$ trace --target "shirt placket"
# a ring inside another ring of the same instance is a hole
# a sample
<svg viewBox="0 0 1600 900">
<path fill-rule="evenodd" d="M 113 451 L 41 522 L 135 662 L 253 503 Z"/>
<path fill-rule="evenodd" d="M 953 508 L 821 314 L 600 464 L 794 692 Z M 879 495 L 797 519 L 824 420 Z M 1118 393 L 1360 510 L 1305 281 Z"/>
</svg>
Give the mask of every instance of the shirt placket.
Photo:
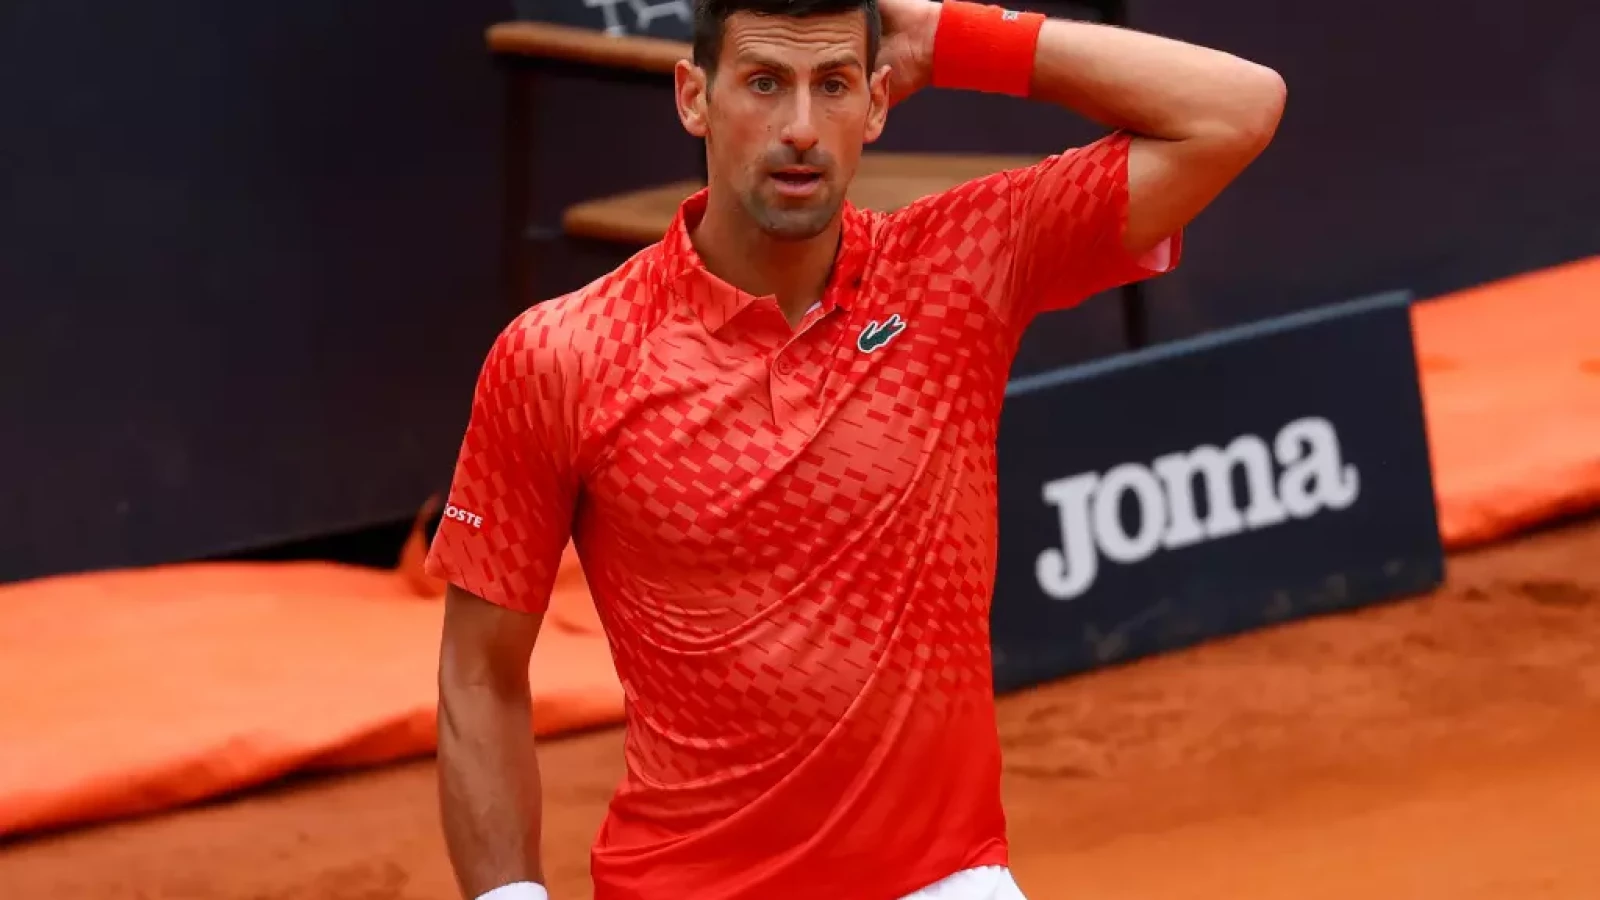
<svg viewBox="0 0 1600 900">
<path fill-rule="evenodd" d="M 797 427 L 809 432 L 817 426 L 820 405 L 818 396 L 824 373 L 819 369 L 824 356 L 820 353 L 819 342 L 824 336 L 824 310 L 819 306 L 809 311 L 793 334 L 779 344 L 770 361 L 769 379 L 770 401 L 776 423 L 783 428 Z"/>
</svg>

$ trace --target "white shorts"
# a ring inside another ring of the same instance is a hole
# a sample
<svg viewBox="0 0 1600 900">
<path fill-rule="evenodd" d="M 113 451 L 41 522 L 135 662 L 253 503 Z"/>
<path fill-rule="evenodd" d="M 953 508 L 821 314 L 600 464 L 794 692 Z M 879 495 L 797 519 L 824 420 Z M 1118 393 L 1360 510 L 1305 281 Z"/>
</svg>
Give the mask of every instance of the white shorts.
<svg viewBox="0 0 1600 900">
<path fill-rule="evenodd" d="M 983 866 L 958 872 L 909 895 L 902 900 L 1027 900 L 1014 880 L 1008 868 L 1000 866 Z"/>
</svg>

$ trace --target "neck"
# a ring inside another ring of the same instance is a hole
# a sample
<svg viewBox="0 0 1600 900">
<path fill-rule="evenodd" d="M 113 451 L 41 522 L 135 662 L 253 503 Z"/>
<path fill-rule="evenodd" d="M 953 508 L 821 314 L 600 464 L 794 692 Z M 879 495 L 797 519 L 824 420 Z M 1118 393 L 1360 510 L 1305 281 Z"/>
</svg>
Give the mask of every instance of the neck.
<svg viewBox="0 0 1600 900">
<path fill-rule="evenodd" d="M 838 250 L 842 219 L 837 216 L 821 234 L 809 239 L 787 241 L 774 239 L 761 232 L 733 199 L 721 203 L 713 190 L 700 222 L 691 230 L 690 239 L 708 270 L 727 283 L 749 294 L 774 297 L 791 325 L 797 323 L 822 296 Z"/>
</svg>

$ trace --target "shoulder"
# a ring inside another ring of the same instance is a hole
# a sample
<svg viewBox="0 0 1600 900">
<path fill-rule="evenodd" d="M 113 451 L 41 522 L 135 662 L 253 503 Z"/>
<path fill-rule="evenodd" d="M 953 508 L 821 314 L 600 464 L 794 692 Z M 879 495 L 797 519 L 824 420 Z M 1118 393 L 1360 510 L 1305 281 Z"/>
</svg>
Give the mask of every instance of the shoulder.
<svg viewBox="0 0 1600 900">
<path fill-rule="evenodd" d="M 503 331 L 498 342 L 530 358 L 550 362 L 597 364 L 618 359 L 634 348 L 672 312 L 669 279 L 659 261 L 656 246 L 652 245 L 601 277 L 569 293 L 540 302 L 518 315 Z"/>
<path fill-rule="evenodd" d="M 1012 192 L 1019 176 L 1024 176 L 1029 167 L 1011 167 L 968 179 L 943 190 L 925 195 L 901 210 L 898 215 L 910 219 L 927 218 L 931 216 L 947 216 L 968 211 L 985 211 L 1010 205 Z"/>
<path fill-rule="evenodd" d="M 1013 199 L 1019 171 L 1007 170 L 972 179 L 932 194 L 927 194 L 883 216 L 878 231 L 878 243 L 894 257 L 941 267 L 951 263 L 963 267 L 1000 251 L 1013 222 Z"/>
<path fill-rule="evenodd" d="M 1009 266 L 1015 218 L 1015 171 L 999 171 L 929 194 L 889 213 L 874 213 L 874 241 L 879 265 L 902 278 L 952 279 L 971 288 L 959 294 L 989 299 L 1003 282 Z"/>
<path fill-rule="evenodd" d="M 601 277 L 569 293 L 545 300 L 520 313 L 505 329 L 500 339 L 530 350 L 553 354 L 587 356 L 613 349 L 615 344 L 635 342 L 663 319 L 672 306 L 666 294 L 669 285 L 657 258 L 657 245 L 651 245 Z"/>
<path fill-rule="evenodd" d="M 620 380 L 620 371 L 630 367 L 647 335 L 665 319 L 672 306 L 654 244 L 594 281 L 566 294 L 547 299 L 521 312 L 498 333 L 484 363 L 483 384 L 514 382 L 531 389 L 546 404 L 559 403 L 571 408 L 582 402 L 590 389 Z"/>
</svg>

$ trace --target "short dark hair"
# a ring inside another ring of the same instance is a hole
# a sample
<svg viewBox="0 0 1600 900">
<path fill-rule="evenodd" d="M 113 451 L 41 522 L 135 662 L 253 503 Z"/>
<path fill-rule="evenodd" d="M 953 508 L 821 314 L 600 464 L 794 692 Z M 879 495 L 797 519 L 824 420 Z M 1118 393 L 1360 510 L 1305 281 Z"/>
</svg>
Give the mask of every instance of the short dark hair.
<svg viewBox="0 0 1600 900">
<path fill-rule="evenodd" d="M 881 20 L 876 0 L 695 0 L 694 14 L 692 56 L 694 64 L 713 74 L 721 53 L 726 20 L 739 11 L 761 16 L 778 16 L 798 18 L 845 13 L 860 9 L 865 16 L 867 28 L 867 58 L 862 62 L 870 71 L 875 65 L 881 39 Z"/>
</svg>

